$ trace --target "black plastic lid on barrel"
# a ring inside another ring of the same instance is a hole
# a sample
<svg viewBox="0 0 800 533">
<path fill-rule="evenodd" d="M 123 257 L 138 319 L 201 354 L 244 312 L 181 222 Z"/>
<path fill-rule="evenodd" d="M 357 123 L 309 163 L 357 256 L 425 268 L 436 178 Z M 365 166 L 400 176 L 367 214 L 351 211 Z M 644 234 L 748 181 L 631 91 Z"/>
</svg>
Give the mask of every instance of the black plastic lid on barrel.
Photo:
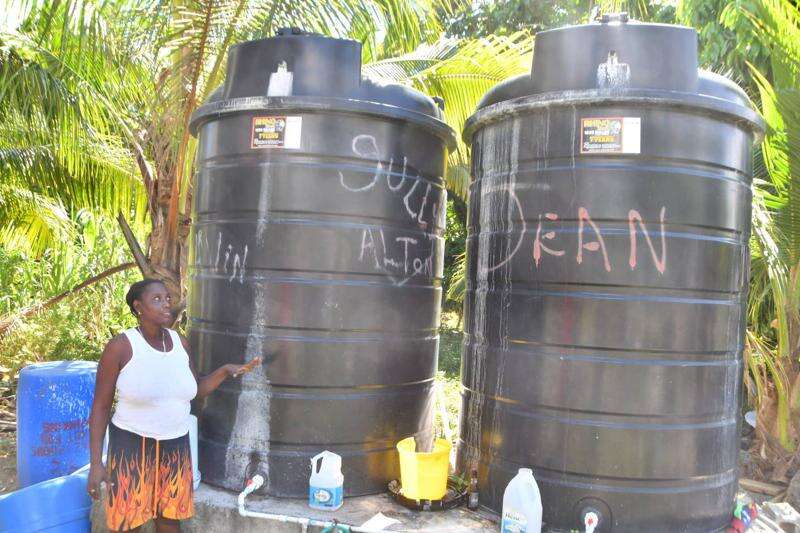
<svg viewBox="0 0 800 533">
<path fill-rule="evenodd" d="M 272 111 L 313 110 L 356 113 L 401 119 L 429 127 L 454 150 L 456 137 L 444 121 L 440 103 L 418 91 L 396 83 L 382 83 L 361 76 L 361 44 L 353 40 L 337 39 L 292 28 L 282 28 L 275 37 L 245 42 L 232 46 L 229 53 L 226 80 L 193 115 L 190 128 L 195 136 L 202 123 L 222 115 L 268 108 Z M 291 92 L 287 95 L 268 96 L 271 76 L 283 69 L 292 74 Z"/>
<path fill-rule="evenodd" d="M 514 103 L 514 113 L 526 108 L 547 107 L 558 105 L 592 105 L 624 98 L 625 102 L 644 105 L 660 104 L 706 108 L 711 113 L 721 113 L 749 123 L 758 136 L 763 130 L 763 121 L 752 108 L 745 92 L 728 78 L 697 68 L 697 32 L 692 28 L 673 25 L 642 23 L 628 19 L 626 13 L 616 15 L 607 15 L 592 24 L 565 27 L 537 33 L 532 72 L 508 79 L 491 89 L 478 104 L 478 110 L 466 123 L 464 138 L 467 143 L 479 124 L 500 120 L 511 111 L 507 106 Z"/>
</svg>

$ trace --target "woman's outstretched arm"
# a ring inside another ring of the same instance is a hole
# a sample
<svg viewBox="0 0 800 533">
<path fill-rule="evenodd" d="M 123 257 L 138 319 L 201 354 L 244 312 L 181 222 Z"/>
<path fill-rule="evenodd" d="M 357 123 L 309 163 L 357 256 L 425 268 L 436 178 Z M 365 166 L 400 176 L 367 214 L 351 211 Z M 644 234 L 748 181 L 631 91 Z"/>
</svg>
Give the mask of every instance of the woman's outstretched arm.
<svg viewBox="0 0 800 533">
<path fill-rule="evenodd" d="M 191 355 L 189 357 L 190 367 L 194 375 L 198 385 L 198 390 L 196 399 L 201 399 L 215 391 L 228 377 L 238 377 L 253 370 L 262 361 L 262 357 L 257 357 L 243 365 L 229 364 L 224 365 L 204 376 L 198 376 L 194 368 Z M 187 340 L 181 335 L 181 341 L 187 353 L 190 354 L 190 348 Z"/>
</svg>

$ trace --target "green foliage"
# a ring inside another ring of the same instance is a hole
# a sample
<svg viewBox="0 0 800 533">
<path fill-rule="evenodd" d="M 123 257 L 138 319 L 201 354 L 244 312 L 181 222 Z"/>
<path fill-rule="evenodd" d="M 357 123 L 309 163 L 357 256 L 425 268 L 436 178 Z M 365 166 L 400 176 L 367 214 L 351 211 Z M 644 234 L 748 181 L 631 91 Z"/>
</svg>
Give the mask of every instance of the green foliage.
<svg viewBox="0 0 800 533">
<path fill-rule="evenodd" d="M 141 73 L 129 59 L 136 56 L 131 30 L 115 19 L 113 32 L 109 31 L 110 21 L 121 15 L 118 5 L 110 2 L 99 5 L 57 3 L 16 7 L 26 15 L 20 28 L 0 34 L 0 147 L 0 244 L 39 255 L 50 246 L 71 238 L 70 218 L 85 206 L 109 214 L 120 210 L 128 212 L 142 207 L 142 189 L 126 144 L 131 135 L 129 126 L 132 110 L 119 102 L 142 98 Z"/>
<path fill-rule="evenodd" d="M 450 198 L 447 205 L 445 239 L 446 239 L 443 290 L 447 300 L 454 301 L 459 309 L 461 304 L 460 292 L 453 284 L 457 285 L 464 279 L 459 277 L 459 257 L 463 256 L 465 252 L 467 231 L 465 225 L 466 213 L 460 213 L 457 204 L 461 200 Z M 466 210 L 466 205 L 462 204 L 461 212 Z"/>
<path fill-rule="evenodd" d="M 800 411 L 800 351 L 797 347 L 800 336 L 800 287 L 797 282 L 800 277 L 800 9 L 789 0 L 760 0 L 756 5 L 742 11 L 740 16 L 750 24 L 751 37 L 760 42 L 769 55 L 769 69 L 750 62 L 751 76 L 760 96 L 762 114 L 769 129 L 762 146 L 763 164 L 758 170 L 754 199 L 754 232 L 757 239 L 757 257 L 766 265 L 760 278 L 754 278 L 753 289 L 763 295 L 761 299 L 751 299 L 751 318 L 769 317 L 775 334 L 765 334 L 763 322 L 752 324 L 749 338 L 752 354 L 749 363 L 753 386 L 750 391 L 766 429 L 760 430 L 765 440 L 775 439 L 782 449 L 772 451 L 780 459 L 781 453 L 793 453 L 800 444 L 800 426 L 797 422 Z"/>
<path fill-rule="evenodd" d="M 491 35 L 507 35 L 522 31 L 533 33 L 562 26 L 588 22 L 594 13 L 613 13 L 625 11 L 633 18 L 637 20 L 666 23 L 673 23 L 675 19 L 675 7 L 670 1 L 622 0 L 572 0 L 555 2 L 540 0 L 497 0 L 499 1 L 473 3 L 454 12 L 447 26 L 448 35 L 470 38 L 483 37 Z"/>
<path fill-rule="evenodd" d="M 460 318 L 459 313 L 452 311 L 446 311 L 442 313 L 442 323 L 440 329 L 439 363 L 438 367 L 439 371 L 444 373 L 444 376 L 450 379 L 454 379 L 458 378 L 460 374 L 461 346 L 463 335 L 460 329 Z"/>
<path fill-rule="evenodd" d="M 671 24 L 675 23 L 675 2 L 670 0 L 599 0 L 595 3 L 598 13 L 612 13 L 627 12 L 631 19 L 647 22 L 664 23 Z M 589 21 L 588 17 L 585 22 Z"/>
<path fill-rule="evenodd" d="M 454 312 L 443 312 L 442 317 L 442 325 L 439 332 L 440 336 L 438 372 L 436 382 L 440 390 L 452 434 L 457 436 L 459 412 L 461 407 L 461 393 L 460 370 L 463 334 L 459 327 L 459 315 Z M 444 434 L 442 417 L 437 413 L 435 420 L 435 426 L 439 435 Z"/>
<path fill-rule="evenodd" d="M 464 39 L 443 38 L 431 45 L 424 45 L 409 53 L 375 62 L 364 67 L 364 74 L 375 78 L 389 80 L 409 85 L 429 95 L 441 97 L 445 102 L 445 117 L 447 122 L 456 132 L 459 139 L 457 150 L 450 155 L 447 173 L 447 189 L 463 200 L 466 200 L 469 181 L 469 155 L 468 148 L 459 137 L 467 118 L 475 111 L 478 102 L 490 88 L 509 77 L 529 71 L 532 58 L 533 37 L 528 33 L 519 32 L 508 36 L 490 36 L 474 40 Z"/>
<path fill-rule="evenodd" d="M 484 37 L 491 35 L 507 35 L 522 31 L 535 32 L 563 25 L 576 23 L 586 18 L 593 4 L 592 0 L 571 0 L 567 2 L 556 2 L 540 0 L 501 0 L 494 2 L 483 2 L 466 6 L 454 14 L 448 25 L 447 32 L 451 35 L 464 38 Z"/>
<path fill-rule="evenodd" d="M 748 62 L 758 66 L 760 70 L 765 71 L 769 64 L 769 51 L 765 42 L 753 38 L 751 23 L 743 13 L 758 8 L 760 0 L 683 0 L 678 5 L 677 14 L 677 22 L 694 28 L 698 31 L 699 41 L 700 63 L 702 67 L 726 76 L 744 87 L 751 95 L 755 93 L 755 88 L 749 75 Z"/>
<path fill-rule="evenodd" d="M 0 341 L 0 366 L 14 370 L 28 362 L 67 359 L 97 359 L 105 343 L 114 335 L 135 322 L 126 305 L 124 297 L 129 285 L 140 277 L 135 269 L 113 275 L 87 288 L 29 319 L 17 321 Z M 4 289 L 0 299 L 0 316 L 8 316 L 65 291 L 112 266 L 131 261 L 119 231 L 112 220 L 92 216 L 89 212 L 83 211 L 76 216 L 74 241 L 65 243 L 58 249 L 49 249 L 43 256 L 33 257 L 22 251 L 0 247 L 0 281 Z"/>
</svg>

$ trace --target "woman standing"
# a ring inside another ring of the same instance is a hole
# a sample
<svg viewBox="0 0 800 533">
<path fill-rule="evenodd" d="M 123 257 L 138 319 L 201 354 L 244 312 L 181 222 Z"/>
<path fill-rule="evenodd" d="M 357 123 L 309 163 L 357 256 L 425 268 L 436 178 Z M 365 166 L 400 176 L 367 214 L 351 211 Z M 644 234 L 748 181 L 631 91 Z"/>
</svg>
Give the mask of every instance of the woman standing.
<svg viewBox="0 0 800 533">
<path fill-rule="evenodd" d="M 190 400 L 211 394 L 227 377 L 236 377 L 252 370 L 262 361 L 257 357 L 245 365 L 225 365 L 198 379 L 187 352 L 189 348 L 186 340 L 168 327 L 173 321 L 167 289 L 160 280 L 146 279 L 133 284 L 125 299 L 139 324 L 111 340 L 106 346 L 99 362 L 94 400 L 89 421 L 91 462 L 87 492 L 97 500 L 101 481 L 107 483 L 106 515 L 108 529 L 115 531 L 138 530 L 141 525 L 154 518 L 158 533 L 179 531 L 179 521 L 193 516 L 192 466 L 189 444 Z M 106 465 L 102 464 L 102 442 L 107 426 L 109 431 L 109 444 Z M 110 415 L 115 392 L 119 399 L 112 419 Z"/>
</svg>

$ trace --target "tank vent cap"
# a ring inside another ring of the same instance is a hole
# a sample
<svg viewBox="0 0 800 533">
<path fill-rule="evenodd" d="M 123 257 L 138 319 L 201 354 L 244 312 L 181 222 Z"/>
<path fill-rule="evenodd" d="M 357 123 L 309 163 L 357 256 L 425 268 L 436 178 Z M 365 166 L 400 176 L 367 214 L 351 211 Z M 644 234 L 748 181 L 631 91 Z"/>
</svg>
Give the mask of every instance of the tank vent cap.
<svg viewBox="0 0 800 533">
<path fill-rule="evenodd" d="M 281 27 L 276 32 L 276 36 L 302 35 L 318 35 L 314 33 L 306 31 L 301 28 L 297 27 Z"/>
<path fill-rule="evenodd" d="M 629 20 L 629 16 L 627 12 L 619 12 L 621 13 L 599 14 L 597 15 L 596 20 L 600 22 L 605 24 L 612 23 L 627 23 Z"/>
</svg>

